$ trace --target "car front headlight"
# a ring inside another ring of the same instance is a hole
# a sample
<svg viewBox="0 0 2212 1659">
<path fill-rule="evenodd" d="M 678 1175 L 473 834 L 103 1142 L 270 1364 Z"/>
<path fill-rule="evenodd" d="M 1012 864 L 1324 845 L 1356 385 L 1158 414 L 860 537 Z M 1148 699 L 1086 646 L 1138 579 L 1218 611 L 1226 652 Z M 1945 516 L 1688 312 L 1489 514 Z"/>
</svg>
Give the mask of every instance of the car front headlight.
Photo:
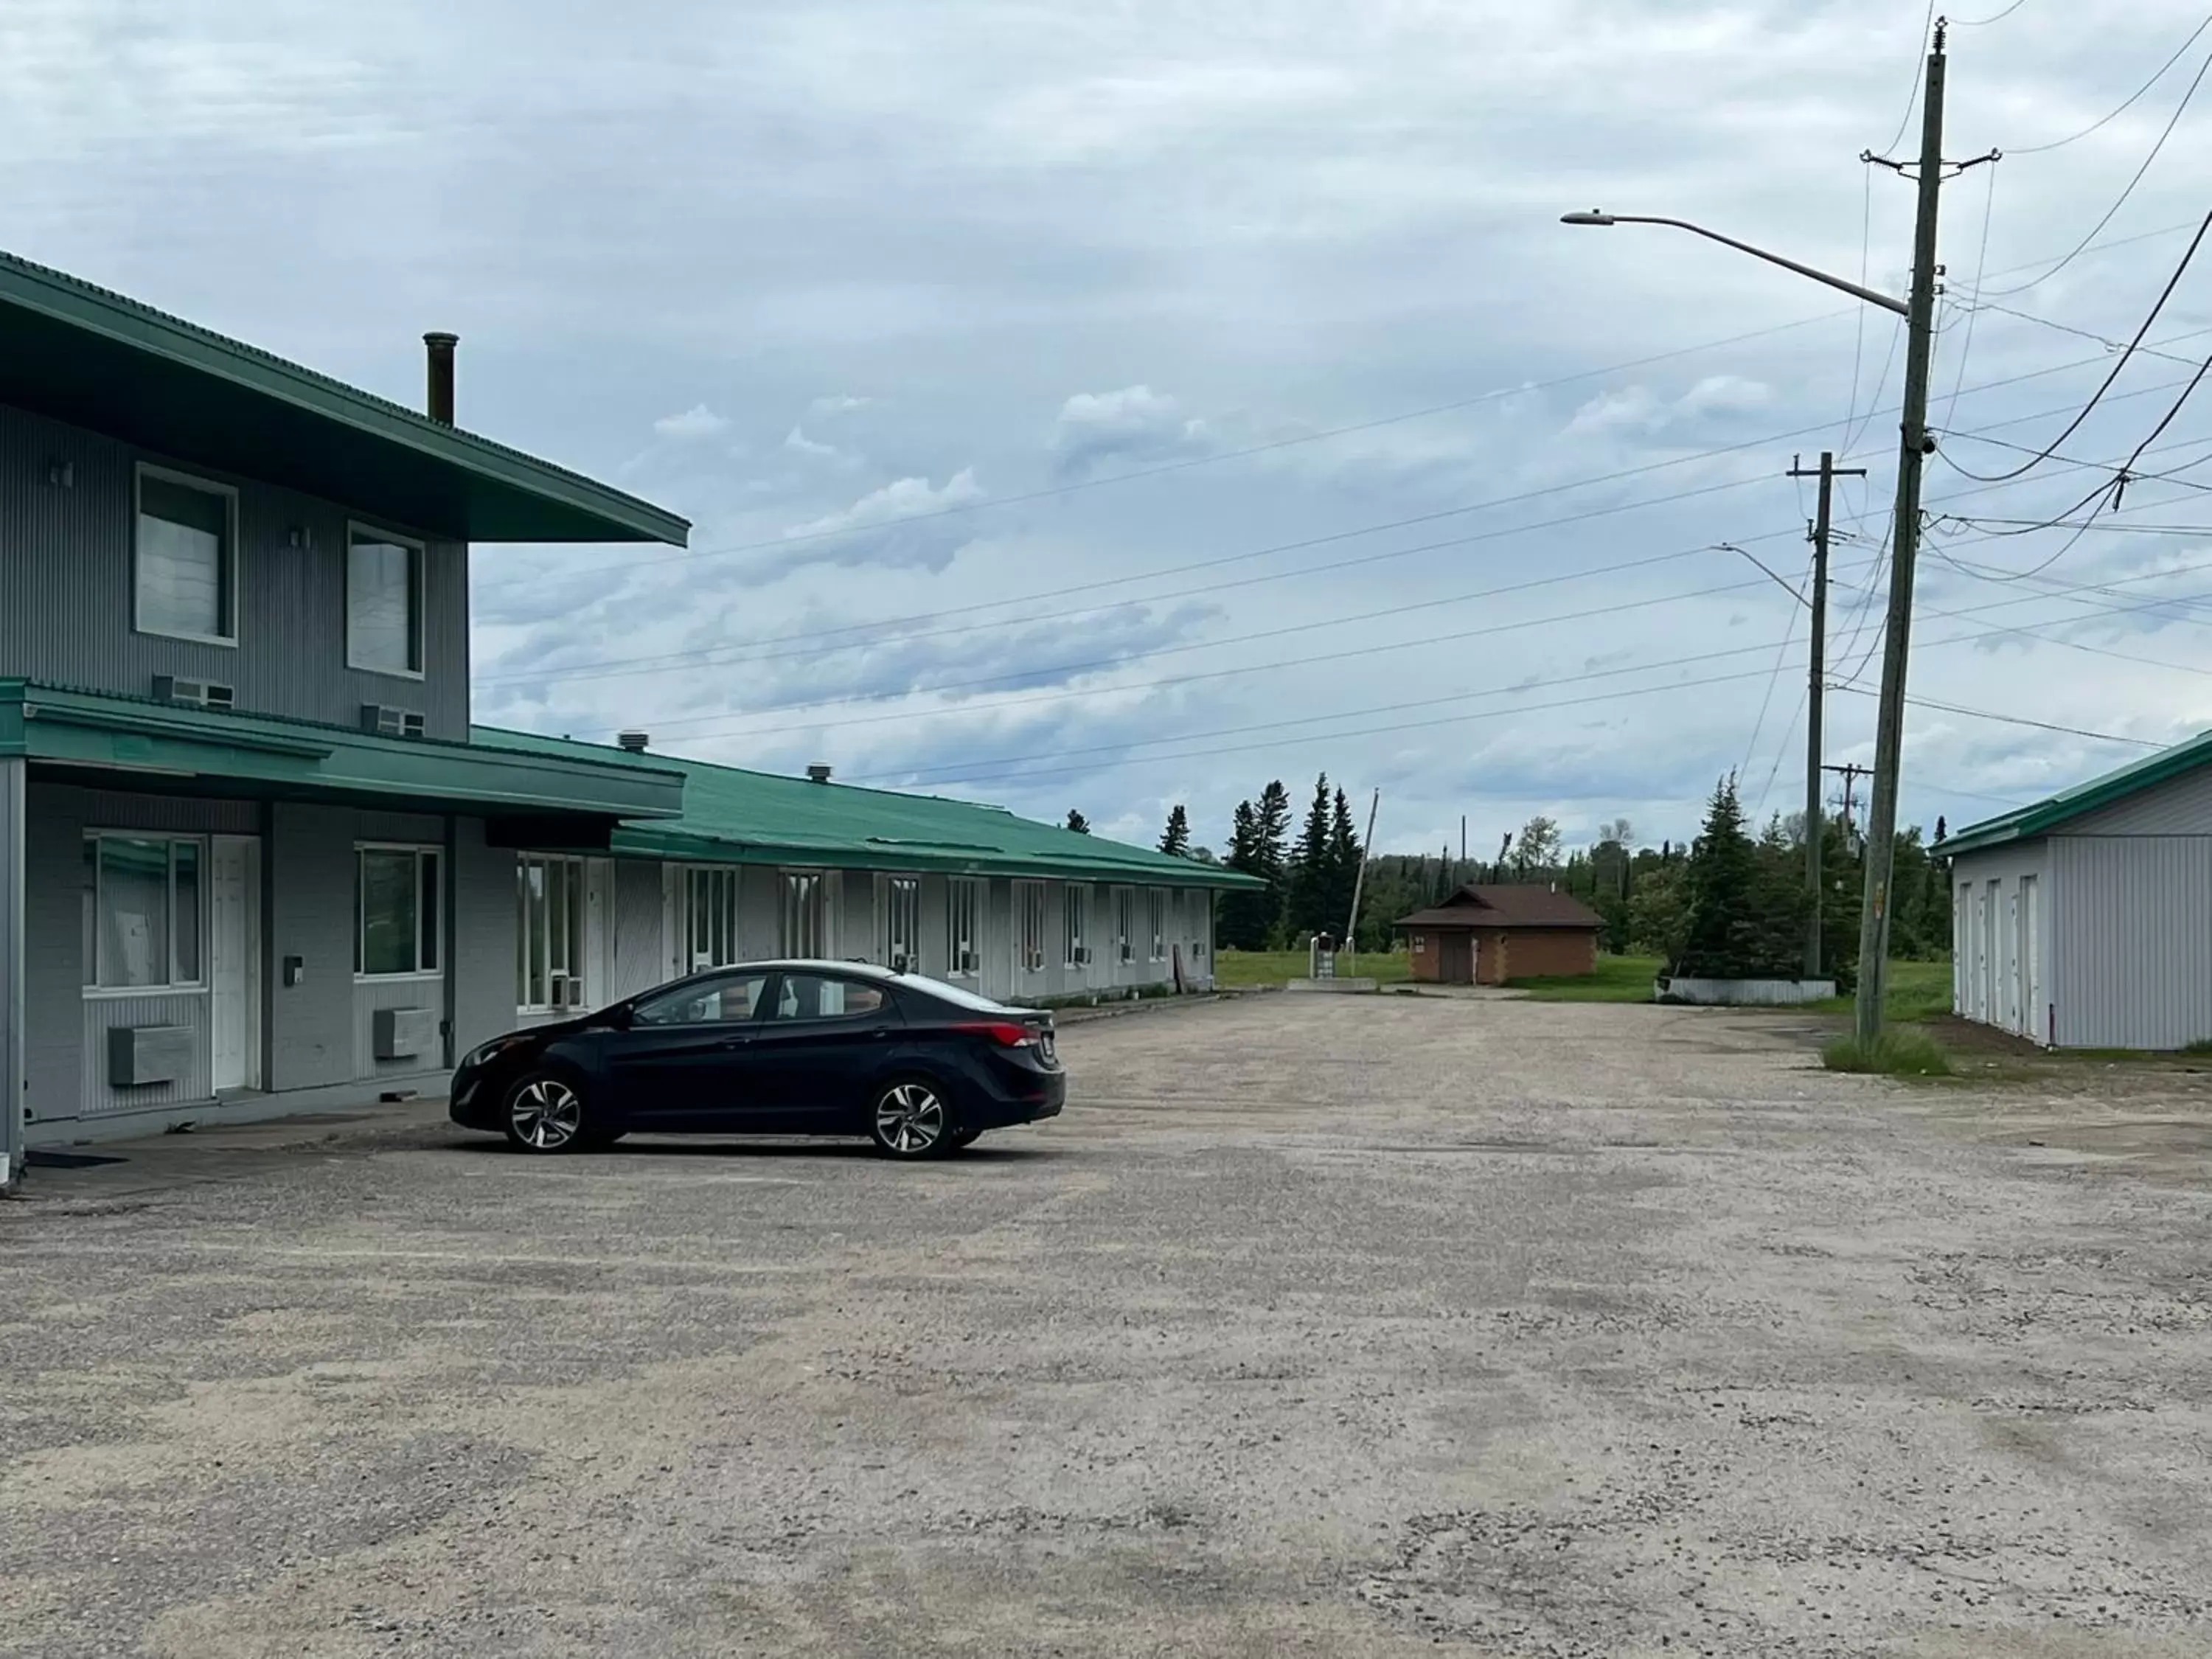
<svg viewBox="0 0 2212 1659">
<path fill-rule="evenodd" d="M 518 1033 L 501 1036 L 480 1045 L 465 1056 L 461 1063 L 463 1068 L 481 1067 L 504 1054 L 524 1046 L 532 1040 L 530 1035 Z"/>
</svg>

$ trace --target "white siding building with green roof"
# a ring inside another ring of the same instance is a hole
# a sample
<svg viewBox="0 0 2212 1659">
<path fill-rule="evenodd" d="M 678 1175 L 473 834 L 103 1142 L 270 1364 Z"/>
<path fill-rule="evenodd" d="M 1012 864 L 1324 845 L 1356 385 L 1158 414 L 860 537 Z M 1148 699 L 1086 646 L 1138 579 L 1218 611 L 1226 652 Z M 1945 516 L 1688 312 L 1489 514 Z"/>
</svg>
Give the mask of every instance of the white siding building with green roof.
<svg viewBox="0 0 2212 1659">
<path fill-rule="evenodd" d="M 2212 732 L 2032 805 L 1966 829 L 1946 842 L 1954 907 L 1954 1012 L 2023 1036 L 2049 1048 L 2172 1050 L 2212 1037 Z"/>
<path fill-rule="evenodd" d="M 1004 1000 L 1036 1002 L 1124 994 L 1149 988 L 1207 988 L 1212 985 L 1213 894 L 1247 879 L 1218 866 L 1022 818 L 998 806 L 785 776 L 479 726 L 475 747 L 563 761 L 623 761 L 646 770 L 674 769 L 685 779 L 683 814 L 672 819 L 620 823 L 602 848 L 538 847 L 519 856 L 516 1008 L 520 1023 L 606 1003 L 680 974 L 745 960 L 817 956 L 904 967 Z"/>
</svg>

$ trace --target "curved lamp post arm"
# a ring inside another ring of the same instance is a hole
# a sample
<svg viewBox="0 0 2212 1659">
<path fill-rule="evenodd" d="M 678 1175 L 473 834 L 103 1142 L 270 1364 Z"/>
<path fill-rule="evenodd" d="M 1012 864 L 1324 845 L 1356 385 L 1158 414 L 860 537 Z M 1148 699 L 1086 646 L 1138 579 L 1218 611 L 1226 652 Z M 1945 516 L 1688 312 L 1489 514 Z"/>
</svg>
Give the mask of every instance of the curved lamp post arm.
<svg viewBox="0 0 2212 1659">
<path fill-rule="evenodd" d="M 1905 301 L 1688 222 L 1669 217 L 1612 214 L 1595 210 L 1563 215 L 1560 222 L 1575 225 L 1605 226 L 1630 223 L 1659 225 L 1679 228 L 1715 241 L 1848 294 L 1899 315 L 1906 317 L 1910 309 Z"/>
</svg>

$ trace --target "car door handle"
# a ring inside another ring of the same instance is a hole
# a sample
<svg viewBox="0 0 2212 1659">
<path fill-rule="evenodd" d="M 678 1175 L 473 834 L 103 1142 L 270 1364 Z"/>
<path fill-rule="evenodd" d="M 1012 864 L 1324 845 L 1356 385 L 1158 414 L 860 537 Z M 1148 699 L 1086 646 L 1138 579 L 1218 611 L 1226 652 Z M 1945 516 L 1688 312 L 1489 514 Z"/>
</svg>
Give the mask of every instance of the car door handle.
<svg viewBox="0 0 2212 1659">
<path fill-rule="evenodd" d="M 750 1045 L 753 1039 L 749 1036 L 738 1036 L 723 1039 L 716 1046 L 720 1051 L 729 1051 L 739 1049 Z"/>
</svg>

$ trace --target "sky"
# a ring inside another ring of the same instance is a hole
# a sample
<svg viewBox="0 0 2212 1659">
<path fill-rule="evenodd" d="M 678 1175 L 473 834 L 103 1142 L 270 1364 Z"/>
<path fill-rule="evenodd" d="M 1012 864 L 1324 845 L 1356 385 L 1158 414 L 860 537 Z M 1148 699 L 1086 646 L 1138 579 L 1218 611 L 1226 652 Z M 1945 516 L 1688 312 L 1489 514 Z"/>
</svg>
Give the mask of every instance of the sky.
<svg viewBox="0 0 2212 1659">
<path fill-rule="evenodd" d="M 640 726 L 666 752 L 968 797 L 1145 842 L 1182 802 L 1200 842 L 1223 845 L 1234 804 L 1279 777 L 1303 800 L 1320 772 L 1379 811 L 1380 849 L 1486 851 L 1534 813 L 1558 819 L 1571 848 L 1623 817 L 1647 842 L 1692 835 L 1716 780 L 1733 772 L 1755 817 L 1803 805 L 1810 486 L 1786 475 L 1826 448 L 1869 475 L 1837 483 L 1824 760 L 1869 763 L 1904 351 L 1893 315 L 1675 229 L 1559 224 L 1585 208 L 1685 218 L 1893 294 L 1908 283 L 1913 186 L 1860 155 L 1917 153 L 1924 0 L 1384 0 L 1064 4 L 1064 0 L 656 0 L 621 14 L 565 0 L 370 0 L 343 8 L 248 0 L 10 0 L 0 11 L 0 244 L 410 404 L 421 400 L 422 331 L 458 331 L 461 424 L 644 496 L 694 521 L 690 548 L 478 548 L 471 582 L 477 719 L 590 738 Z M 1927 544 L 1916 590 L 1902 821 L 1960 828 L 2212 726 L 2212 471 L 2151 478 L 2212 458 L 2212 391 L 2179 405 L 2112 503 L 2117 471 L 2173 407 L 2212 339 L 2212 251 L 2186 270 L 2104 400 L 2068 431 L 2179 266 L 2212 197 L 2212 88 L 2187 97 L 2212 52 L 2202 0 L 1971 0 L 1950 27 L 1945 155 L 1973 166 L 1944 186 Z M 2090 529 L 2037 528 L 2104 488 Z"/>
</svg>

